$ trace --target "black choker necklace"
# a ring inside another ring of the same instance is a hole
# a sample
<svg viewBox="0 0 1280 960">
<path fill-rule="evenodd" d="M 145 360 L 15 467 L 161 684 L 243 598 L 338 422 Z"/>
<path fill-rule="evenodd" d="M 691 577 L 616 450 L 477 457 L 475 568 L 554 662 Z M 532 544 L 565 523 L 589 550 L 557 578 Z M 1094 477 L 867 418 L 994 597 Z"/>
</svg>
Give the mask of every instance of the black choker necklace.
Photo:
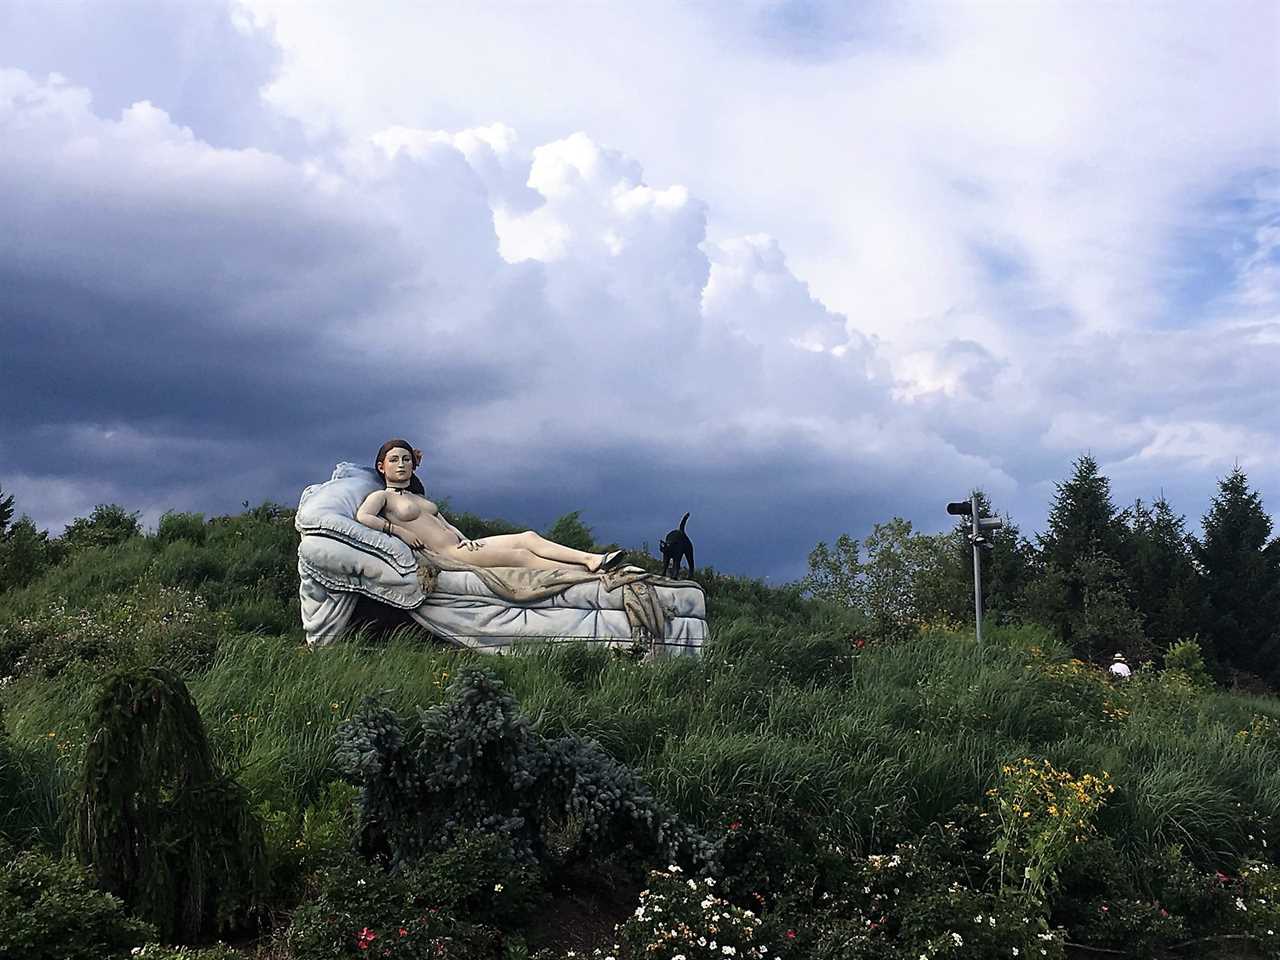
<svg viewBox="0 0 1280 960">
<path fill-rule="evenodd" d="M 404 488 L 390 487 L 385 488 L 390 492 L 403 493 L 410 492 L 407 487 Z"/>
</svg>

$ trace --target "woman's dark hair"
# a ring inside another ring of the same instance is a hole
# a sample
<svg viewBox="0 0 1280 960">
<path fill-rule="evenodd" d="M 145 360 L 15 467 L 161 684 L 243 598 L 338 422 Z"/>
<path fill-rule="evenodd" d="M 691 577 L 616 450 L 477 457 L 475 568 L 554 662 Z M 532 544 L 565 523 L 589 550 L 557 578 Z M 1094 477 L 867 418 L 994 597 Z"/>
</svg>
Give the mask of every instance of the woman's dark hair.
<svg viewBox="0 0 1280 960">
<path fill-rule="evenodd" d="M 389 440 L 380 447 L 375 462 L 375 467 L 381 475 L 383 470 L 379 469 L 386 456 L 392 449 L 401 448 L 409 452 L 412 456 L 415 469 L 422 461 L 422 451 L 414 448 L 405 439 L 395 438 Z M 410 479 L 408 489 L 413 493 L 425 496 L 425 487 L 415 473 Z"/>
</svg>

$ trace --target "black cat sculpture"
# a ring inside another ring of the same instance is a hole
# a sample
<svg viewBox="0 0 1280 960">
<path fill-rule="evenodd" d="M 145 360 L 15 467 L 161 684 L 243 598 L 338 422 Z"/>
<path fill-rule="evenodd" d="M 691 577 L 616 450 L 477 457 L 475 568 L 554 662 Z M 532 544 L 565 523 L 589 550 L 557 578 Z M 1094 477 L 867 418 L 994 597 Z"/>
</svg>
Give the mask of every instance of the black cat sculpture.
<svg viewBox="0 0 1280 960">
<path fill-rule="evenodd" d="M 676 577 L 679 573 L 681 558 L 685 560 L 688 568 L 687 575 L 692 575 L 694 571 L 693 546 L 684 529 L 690 514 L 686 512 L 679 524 L 678 528 L 669 532 L 659 544 L 663 559 L 662 576 L 666 577 L 669 565 L 672 577 Z"/>
</svg>

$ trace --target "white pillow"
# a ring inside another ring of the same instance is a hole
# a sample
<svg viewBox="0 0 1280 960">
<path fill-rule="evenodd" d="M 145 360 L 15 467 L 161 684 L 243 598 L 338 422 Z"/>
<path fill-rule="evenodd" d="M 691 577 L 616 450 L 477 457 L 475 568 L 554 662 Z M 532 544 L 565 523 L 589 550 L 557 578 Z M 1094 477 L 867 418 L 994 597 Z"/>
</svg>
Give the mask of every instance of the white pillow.
<svg viewBox="0 0 1280 960">
<path fill-rule="evenodd" d="M 417 563 L 410 547 L 398 538 L 366 526 L 355 519 L 359 506 L 369 494 L 383 487 L 383 480 L 374 468 L 343 462 L 336 465 L 331 481 L 306 487 L 301 496 L 294 526 L 303 535 L 328 537 L 380 558 L 401 574 L 416 575 Z"/>
</svg>

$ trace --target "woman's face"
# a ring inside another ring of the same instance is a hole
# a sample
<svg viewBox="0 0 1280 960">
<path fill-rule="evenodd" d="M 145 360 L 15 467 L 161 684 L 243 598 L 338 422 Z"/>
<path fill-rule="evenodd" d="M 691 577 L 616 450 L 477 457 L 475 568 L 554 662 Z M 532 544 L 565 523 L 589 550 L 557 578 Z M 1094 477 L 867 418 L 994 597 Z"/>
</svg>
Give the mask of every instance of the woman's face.
<svg viewBox="0 0 1280 960">
<path fill-rule="evenodd" d="M 408 450 L 400 447 L 394 447 L 386 453 L 381 464 L 381 468 L 385 479 L 388 483 L 401 484 L 407 484 L 414 472 L 413 454 Z"/>
</svg>

